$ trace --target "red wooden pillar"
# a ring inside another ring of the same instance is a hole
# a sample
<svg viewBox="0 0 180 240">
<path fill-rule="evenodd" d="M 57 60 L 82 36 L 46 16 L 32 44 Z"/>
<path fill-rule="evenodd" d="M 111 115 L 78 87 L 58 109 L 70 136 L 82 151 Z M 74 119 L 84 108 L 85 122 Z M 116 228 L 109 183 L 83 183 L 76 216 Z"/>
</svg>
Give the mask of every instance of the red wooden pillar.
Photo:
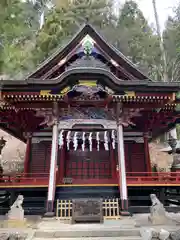
<svg viewBox="0 0 180 240">
<path fill-rule="evenodd" d="M 56 121 L 54 121 L 54 123 L 52 131 L 52 139 L 51 154 L 50 169 L 49 180 L 48 191 L 47 208 L 46 216 L 54 216 L 54 203 L 56 186 L 57 168 L 58 149 L 58 122 Z"/>
<path fill-rule="evenodd" d="M 124 144 L 123 131 L 123 127 L 120 121 L 118 121 L 117 124 L 117 131 L 118 149 L 118 156 L 119 180 L 120 191 L 121 207 L 121 215 L 127 216 L 131 215 L 130 214 L 128 210 L 128 194 L 127 183 L 126 174 L 125 157 Z"/>
<path fill-rule="evenodd" d="M 59 180 L 61 181 L 61 185 L 63 181 L 62 181 L 64 177 L 65 173 L 65 157 L 66 147 L 65 142 L 64 144 L 60 150 L 60 157 L 59 164 L 60 162 L 59 167 Z"/>
<path fill-rule="evenodd" d="M 148 133 L 144 133 L 144 143 L 145 157 L 146 166 L 147 172 L 151 173 L 152 172 L 151 165 L 150 157 L 149 150 L 148 137 Z"/>
<path fill-rule="evenodd" d="M 51 151 L 50 170 L 49 177 L 48 192 L 47 203 L 47 207 L 45 216 L 51 217 L 49 216 L 54 216 L 54 204 L 56 188 L 57 172 L 57 168 L 58 150 L 58 137 L 59 133 L 58 128 L 58 111 L 59 109 L 58 102 L 53 102 L 53 106 L 52 110 L 54 114 L 54 119 L 52 129 L 52 142 Z"/>
<path fill-rule="evenodd" d="M 30 158 L 31 144 L 31 139 L 33 138 L 28 137 L 26 147 L 25 159 L 24 164 L 24 172 L 26 175 L 29 171 Z"/>
<path fill-rule="evenodd" d="M 116 164 L 115 153 L 113 147 L 111 143 L 112 143 L 112 139 L 111 138 L 110 147 L 110 155 L 111 169 L 111 173 L 113 180 L 116 180 L 117 178 L 116 168 Z"/>
</svg>

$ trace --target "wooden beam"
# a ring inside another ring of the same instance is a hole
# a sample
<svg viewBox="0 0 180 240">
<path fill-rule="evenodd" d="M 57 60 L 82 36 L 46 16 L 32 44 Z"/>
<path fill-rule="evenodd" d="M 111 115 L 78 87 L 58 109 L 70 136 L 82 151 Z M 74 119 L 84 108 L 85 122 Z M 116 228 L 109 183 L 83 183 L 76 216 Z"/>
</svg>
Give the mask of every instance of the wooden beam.
<svg viewBox="0 0 180 240">
<path fill-rule="evenodd" d="M 48 71 L 43 74 L 40 78 L 40 79 L 44 80 L 48 78 L 49 76 L 53 74 L 58 70 L 66 63 L 67 63 L 67 62 L 73 55 L 74 53 L 75 55 L 75 51 L 80 47 L 80 43 L 72 50 L 74 51 L 72 51 L 67 55 L 65 56 L 67 57 L 62 58 L 57 64 Z M 62 62 L 64 58 L 64 62 L 61 63 L 61 60 Z"/>
<path fill-rule="evenodd" d="M 69 103 L 73 107 L 81 106 L 85 106 L 94 105 L 100 107 L 104 107 L 107 103 L 108 101 L 108 107 L 110 108 L 114 108 L 115 104 L 114 102 L 110 102 L 109 99 L 104 99 L 106 100 L 98 101 L 68 101 L 70 100 L 64 101 L 59 101 L 59 107 L 62 108 L 67 108 Z M 13 107 L 13 106 L 18 109 L 19 108 L 29 109 L 48 108 L 52 108 L 52 101 L 48 101 L 40 101 L 34 102 L 36 101 L 28 102 L 27 101 L 21 102 L 22 101 L 16 102 L 12 102 L 12 109 Z M 167 107 L 168 110 L 172 108 L 173 110 L 174 106 L 169 106 L 164 103 L 150 103 L 128 102 L 123 102 L 124 107 L 127 108 L 143 108 L 147 110 L 149 110 L 155 108 L 162 108 Z M 5 108 L 8 109 L 8 108 L 9 107 Z"/>
<path fill-rule="evenodd" d="M 115 67 L 124 74 L 127 79 L 133 80 L 137 80 L 137 78 L 135 77 L 124 68 L 123 69 L 123 65 L 122 67 L 118 62 L 118 67 Z M 103 50 L 100 46 L 96 44 L 97 50 L 98 48 L 100 52 L 102 52 L 105 57 L 105 59 L 106 57 L 108 61 L 112 64 L 111 61 L 112 58 L 110 57 L 108 53 Z"/>
</svg>

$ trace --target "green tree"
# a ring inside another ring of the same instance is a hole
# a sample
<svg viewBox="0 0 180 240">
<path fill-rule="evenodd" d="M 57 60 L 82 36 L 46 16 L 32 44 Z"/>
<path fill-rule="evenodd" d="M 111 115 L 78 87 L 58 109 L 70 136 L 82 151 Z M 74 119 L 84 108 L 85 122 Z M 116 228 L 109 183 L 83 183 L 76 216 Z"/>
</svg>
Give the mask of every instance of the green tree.
<svg viewBox="0 0 180 240">
<path fill-rule="evenodd" d="M 166 24 L 166 28 L 163 34 L 164 41 L 166 54 L 167 58 L 167 68 L 168 76 L 170 81 L 180 81 L 180 2 L 179 4 L 175 10 L 175 15 L 172 19 L 172 17 L 169 17 Z M 176 126 L 178 139 L 180 138 L 180 126 L 179 124 Z M 179 111 L 180 107 L 178 103 L 177 107 L 177 111 Z"/>
<path fill-rule="evenodd" d="M 36 33 L 38 25 L 38 20 L 34 11 L 33 4 L 29 1 L 23 2 L 19 0 L 5 0 L 0 2 L 0 20 L 3 24 L 0 25 L 0 71 L 1 75 L 3 73 L 10 75 L 22 70 L 24 66 L 22 60 L 25 60 L 25 55 L 27 45 L 27 49 L 30 49 L 30 41 Z"/>
<path fill-rule="evenodd" d="M 124 53 L 124 55 L 128 56 L 132 61 L 134 63 L 138 66 L 147 74 L 155 80 L 159 79 L 155 74 L 155 70 L 157 65 L 160 61 L 160 51 L 158 41 L 158 37 L 154 33 L 144 16 L 141 10 L 139 9 L 137 4 L 133 1 L 127 1 L 120 9 L 118 23 L 116 31 L 118 35 L 118 39 L 116 42 L 116 47 Z"/>
<path fill-rule="evenodd" d="M 9 5 L 4 8 L 13 14 L 5 14 L 6 11 L 2 10 L 4 17 L 11 16 L 16 18 L 14 22 L 11 18 L 6 21 L 7 26 L 3 25 L 3 30 L 0 30 L 4 35 L 3 42 L 3 48 L 1 48 L 1 59 L 3 59 L 1 66 L 2 71 L 6 73 L 16 75 L 19 71 L 18 78 L 22 77 L 25 73 L 30 71 L 54 52 L 57 47 L 61 46 L 69 40 L 79 29 L 81 25 L 88 21 L 100 31 L 110 43 L 116 47 L 132 60 L 137 66 L 154 78 L 155 69 L 158 65 L 160 61 L 160 52 L 157 37 L 153 32 L 137 5 L 134 1 L 127 1 L 121 8 L 117 17 L 113 10 L 112 1 L 108 0 L 66 0 L 58 1 L 31 0 L 24 2 L 17 0 L 10 0 L 13 4 L 13 8 Z M 55 4 L 46 9 L 45 20 L 43 28 L 39 30 L 39 21 L 40 13 L 51 3 Z"/>
<path fill-rule="evenodd" d="M 38 34 L 36 44 L 33 55 L 34 55 L 34 61 L 36 64 L 43 60 L 43 59 L 47 58 L 56 47 L 61 46 L 64 41 L 65 42 L 75 34 L 82 24 L 88 21 L 89 22 L 99 29 L 106 27 L 111 24 L 111 22 L 114 17 L 112 13 L 112 7 L 110 1 L 100 0 L 93 1 L 85 0 L 75 0 L 73 1 L 69 1 L 69 3 L 64 5 L 60 7 L 58 6 L 53 8 L 47 17 L 45 24 L 42 30 Z"/>
<path fill-rule="evenodd" d="M 169 17 L 169 18 L 166 24 L 166 28 L 163 34 L 164 41 L 166 54 L 167 58 L 167 68 L 168 76 L 170 81 L 180 81 L 180 25 L 179 12 L 178 14 L 174 19 Z M 180 6 L 178 7 L 179 9 L 180 7 Z"/>
</svg>

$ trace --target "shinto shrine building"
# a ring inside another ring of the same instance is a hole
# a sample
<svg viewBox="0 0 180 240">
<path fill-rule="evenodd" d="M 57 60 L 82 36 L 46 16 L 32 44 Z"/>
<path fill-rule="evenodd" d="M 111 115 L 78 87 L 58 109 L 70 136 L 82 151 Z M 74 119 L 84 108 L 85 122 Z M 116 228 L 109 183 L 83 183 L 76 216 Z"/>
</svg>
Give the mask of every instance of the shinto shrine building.
<svg viewBox="0 0 180 240">
<path fill-rule="evenodd" d="M 177 93 L 180 89 L 180 83 L 172 83 L 154 82 L 137 69 L 124 55 L 105 41 L 91 25 L 85 25 L 66 46 L 59 50 L 42 64 L 37 70 L 22 81 L 11 80 L 1 81 L 0 114 L 0 128 L 28 144 L 24 164 L 24 173 L 16 176 L 6 176 L 2 175 L 0 183 L 0 190 L 10 194 L 12 202 L 19 192 L 25 196 L 25 210 L 40 208 L 45 212 L 54 212 L 57 200 L 70 201 L 75 198 L 82 198 L 99 197 L 104 199 L 119 198 L 120 214 L 128 214 L 129 210 L 134 206 L 149 204 L 149 194 L 157 191 L 165 202 L 165 189 L 180 187 L 180 178 L 172 173 L 162 179 L 158 174 L 154 175 L 151 168 L 148 141 L 172 129 L 179 120 L 180 115 L 176 108 L 176 104 L 178 104 Z"/>
</svg>

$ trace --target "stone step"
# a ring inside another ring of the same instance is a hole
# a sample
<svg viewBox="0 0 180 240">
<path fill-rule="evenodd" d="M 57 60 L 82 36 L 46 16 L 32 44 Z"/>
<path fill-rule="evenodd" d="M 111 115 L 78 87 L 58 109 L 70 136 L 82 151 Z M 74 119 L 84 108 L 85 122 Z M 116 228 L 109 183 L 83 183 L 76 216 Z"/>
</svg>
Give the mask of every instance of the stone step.
<svg viewBox="0 0 180 240">
<path fill-rule="evenodd" d="M 43 239 L 49 238 L 47 239 L 54 238 L 78 238 L 102 238 L 110 238 L 127 237 L 136 237 L 137 239 L 140 238 L 140 230 L 138 229 L 112 229 L 114 228 L 106 230 L 104 229 L 103 231 L 99 229 L 79 230 L 79 231 L 74 229 L 72 230 L 65 230 L 67 231 L 61 230 L 37 230 L 34 235 L 35 238 L 45 238 Z"/>
<path fill-rule="evenodd" d="M 94 237 L 96 238 L 92 237 L 87 237 L 83 238 L 82 237 L 78 238 L 50 238 L 47 240 L 75 240 L 73 239 L 80 240 L 142 240 L 142 238 L 140 237 Z M 31 240 L 41 240 L 44 238 L 34 238 Z"/>
</svg>

